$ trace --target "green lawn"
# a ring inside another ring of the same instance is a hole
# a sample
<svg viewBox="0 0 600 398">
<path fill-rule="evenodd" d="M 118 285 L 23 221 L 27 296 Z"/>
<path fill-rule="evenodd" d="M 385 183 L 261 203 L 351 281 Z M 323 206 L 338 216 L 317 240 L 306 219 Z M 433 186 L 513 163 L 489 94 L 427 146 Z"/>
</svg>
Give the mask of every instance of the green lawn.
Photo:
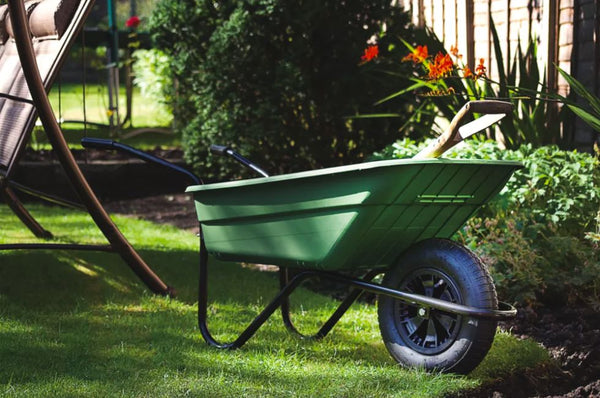
<svg viewBox="0 0 600 398">
<path fill-rule="evenodd" d="M 206 346 L 196 327 L 198 241 L 195 235 L 168 226 L 120 217 L 115 218 L 124 233 L 163 279 L 178 289 L 178 298 L 172 299 L 150 295 L 118 257 L 109 253 L 46 251 L 2 251 L 0 258 L 0 396 L 127 396 L 195 396 L 218 397 L 258 396 L 357 396 L 438 397 L 474 387 L 498 377 L 549 360 L 547 353 L 535 342 L 518 340 L 508 334 L 499 332 L 491 352 L 479 368 L 469 376 L 438 375 L 399 368 L 388 355 L 379 336 L 375 306 L 356 304 L 323 341 L 302 341 L 286 332 L 279 315 L 274 316 L 243 348 L 236 351 L 222 351 Z M 211 268 L 209 321 L 216 338 L 227 340 L 235 337 L 271 297 L 278 283 L 275 274 L 223 263 L 213 263 Z M 103 238 L 85 214 L 35 204 L 31 209 L 35 216 L 63 241 L 103 242 Z M 295 319 L 301 330 L 313 331 L 335 306 L 335 300 L 301 289 L 293 297 Z M 0 243 L 33 241 L 4 204 L 0 206 Z"/>
<path fill-rule="evenodd" d="M 85 88 L 85 99 L 83 93 L 83 85 L 75 84 L 55 84 L 49 94 L 50 101 L 58 119 L 84 121 L 84 103 L 85 101 L 86 121 L 105 124 L 108 124 L 108 90 L 107 85 L 87 84 Z M 132 121 L 134 126 L 169 126 L 172 118 L 162 105 L 156 103 L 142 96 L 138 88 L 134 87 L 132 106 Z M 125 90 L 122 86 L 118 95 L 119 103 L 119 114 L 122 120 L 126 112 L 126 101 Z"/>
<path fill-rule="evenodd" d="M 93 137 L 112 138 L 140 149 L 151 149 L 157 146 L 164 147 L 180 147 L 180 137 L 172 132 L 171 127 L 172 117 L 162 105 L 153 102 L 142 96 L 137 88 L 134 88 L 132 112 L 132 126 L 111 130 L 108 125 L 109 120 L 107 115 L 108 103 L 108 96 L 106 87 L 101 85 L 86 85 L 85 105 L 86 113 L 84 117 L 84 106 L 83 85 L 63 84 L 59 88 L 56 84 L 48 95 L 57 120 L 61 121 L 60 125 L 64 136 L 71 148 L 76 149 L 81 149 L 80 141 L 82 137 Z M 34 129 L 30 145 L 34 150 L 51 149 L 40 122 Z M 119 96 L 121 120 L 125 114 L 125 93 L 123 88 Z M 103 125 L 89 124 L 85 129 L 82 120 Z"/>
</svg>

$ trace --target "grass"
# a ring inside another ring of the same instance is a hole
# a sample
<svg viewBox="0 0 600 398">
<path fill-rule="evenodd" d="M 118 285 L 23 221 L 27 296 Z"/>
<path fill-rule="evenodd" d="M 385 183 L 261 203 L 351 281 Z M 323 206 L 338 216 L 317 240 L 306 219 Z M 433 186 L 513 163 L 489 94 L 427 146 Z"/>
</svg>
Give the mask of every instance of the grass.
<svg viewBox="0 0 600 398">
<path fill-rule="evenodd" d="M 84 120 L 84 103 L 85 101 L 86 119 L 90 122 L 108 124 L 109 119 L 108 114 L 108 89 L 106 85 L 90 84 L 85 85 L 85 99 L 83 93 L 83 85 L 75 84 L 55 84 L 49 94 L 49 98 L 56 115 L 65 120 Z M 134 87 L 132 105 L 132 121 L 135 126 L 169 126 L 172 118 L 162 105 L 153 102 L 141 95 L 139 88 Z M 122 86 L 119 93 L 119 111 L 121 119 L 125 116 L 126 106 L 126 99 L 125 90 Z"/>
<path fill-rule="evenodd" d="M 51 251 L 1 251 L 0 259 L 0 396 L 153 396 L 208 396 L 213 397 L 256 396 L 332 396 L 439 397 L 469 389 L 515 371 L 549 361 L 547 353 L 535 342 L 518 340 L 509 334 L 499 332 L 487 359 L 469 376 L 431 374 L 399 368 L 387 353 L 379 335 L 375 306 L 363 303 L 355 305 L 323 341 L 302 341 L 286 332 L 279 315 L 273 316 L 247 345 L 236 351 L 222 351 L 208 347 L 201 338 L 196 325 L 197 236 L 172 227 L 116 216 L 116 223 L 163 280 L 177 288 L 179 297 L 172 299 L 150 295 L 115 254 L 103 253 Z M 209 323 L 217 339 L 228 340 L 236 336 L 271 297 L 277 286 L 277 276 L 232 264 L 212 263 L 209 283 L 210 311 Z M 86 214 L 32 204 L 33 214 L 63 241 L 105 242 Z M 335 305 L 335 300 L 300 289 L 293 297 L 295 321 L 303 331 L 314 331 Z M 0 243 L 33 241 L 5 205 L 0 205 Z"/>
<path fill-rule="evenodd" d="M 85 88 L 85 107 L 86 113 L 84 117 L 84 106 L 83 85 L 63 84 L 61 86 L 55 85 L 49 94 L 49 98 L 57 119 L 68 122 L 60 123 L 64 136 L 72 149 L 81 149 L 80 140 L 85 136 L 117 139 L 121 142 L 134 146 L 140 149 L 150 149 L 157 146 L 166 147 L 180 147 L 180 137 L 170 132 L 172 117 L 160 104 L 154 103 L 141 95 L 138 88 L 134 88 L 132 104 L 132 126 L 111 131 L 108 125 L 109 121 L 107 113 L 108 105 L 108 95 L 106 86 L 89 84 Z M 40 124 L 34 130 L 31 142 L 32 149 L 38 150 L 51 148 Z M 123 88 L 119 96 L 119 112 L 122 120 L 125 113 L 125 93 Z M 90 122 L 107 125 L 106 127 L 89 125 L 84 130 L 83 120 Z M 151 130 L 138 135 L 134 134 L 149 127 Z"/>
</svg>

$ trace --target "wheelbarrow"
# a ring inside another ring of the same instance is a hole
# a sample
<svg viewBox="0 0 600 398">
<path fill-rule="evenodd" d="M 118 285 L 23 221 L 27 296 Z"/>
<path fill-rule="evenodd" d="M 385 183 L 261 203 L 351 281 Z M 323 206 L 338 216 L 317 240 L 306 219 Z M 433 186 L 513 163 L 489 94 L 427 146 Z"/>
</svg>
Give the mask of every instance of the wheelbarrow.
<svg viewBox="0 0 600 398">
<path fill-rule="evenodd" d="M 474 253 L 449 239 L 476 211 L 502 189 L 514 171 L 523 166 L 519 162 L 478 160 L 453 160 L 437 158 L 445 150 L 472 134 L 490 126 L 512 110 L 511 103 L 496 101 L 471 101 L 459 111 L 447 130 L 439 139 L 412 159 L 378 161 L 275 176 L 270 176 L 247 159 L 225 146 L 211 146 L 212 152 L 230 156 L 259 173 L 261 177 L 206 185 L 186 170 L 122 144 L 113 141 L 85 138 L 82 144 L 87 147 L 120 149 L 145 160 L 165 165 L 187 174 L 195 183 L 185 191 L 193 194 L 200 226 L 200 272 L 198 318 L 201 335 L 210 346 L 226 349 L 240 348 L 277 309 L 281 308 L 284 324 L 291 331 L 305 338 L 324 338 L 363 291 L 378 295 L 378 321 L 384 343 L 393 358 L 402 365 L 446 372 L 467 373 L 478 365 L 491 347 L 498 321 L 516 316 L 516 308 L 497 300 L 494 284 L 486 267 Z M 280 291 L 234 342 L 222 343 L 214 339 L 207 326 L 207 279 L 209 257 L 225 261 L 269 264 L 279 266 Z M 289 295 L 308 278 L 319 278 L 345 284 L 351 287 L 348 295 L 315 335 L 305 337 L 293 325 L 290 314 Z M 474 112 L 485 115 L 465 124 Z M 346 271 L 365 274 L 362 278 L 350 277 Z M 372 282 L 380 274 L 384 275 L 381 283 Z"/>
</svg>

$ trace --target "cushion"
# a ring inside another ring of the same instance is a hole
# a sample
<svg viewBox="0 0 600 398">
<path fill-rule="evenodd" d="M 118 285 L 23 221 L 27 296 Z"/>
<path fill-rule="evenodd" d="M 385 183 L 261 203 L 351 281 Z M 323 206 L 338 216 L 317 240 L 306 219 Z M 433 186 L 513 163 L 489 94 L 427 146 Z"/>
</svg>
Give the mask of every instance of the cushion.
<svg viewBox="0 0 600 398">
<path fill-rule="evenodd" d="M 5 20 L 5 24 L 6 30 L 9 36 L 13 38 L 14 38 L 14 33 L 10 16 L 10 13 L 7 12 Z M 35 8 L 40 1 L 41 0 L 28 0 L 30 1 L 25 1 L 25 7 L 27 14 L 28 17 Z"/>
<path fill-rule="evenodd" d="M 60 38 L 66 30 L 79 4 L 79 0 L 42 0 L 33 10 L 29 18 L 31 32 L 35 38 L 52 37 Z"/>
</svg>

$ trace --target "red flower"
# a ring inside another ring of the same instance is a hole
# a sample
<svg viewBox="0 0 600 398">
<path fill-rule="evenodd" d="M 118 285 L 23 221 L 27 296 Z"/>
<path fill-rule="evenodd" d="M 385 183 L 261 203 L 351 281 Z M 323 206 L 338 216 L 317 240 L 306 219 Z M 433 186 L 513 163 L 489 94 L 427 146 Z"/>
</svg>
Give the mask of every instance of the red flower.
<svg viewBox="0 0 600 398">
<path fill-rule="evenodd" d="M 135 29 L 139 26 L 140 22 L 141 22 L 139 17 L 137 16 L 132 16 L 125 22 L 125 26 L 128 28 Z"/>
<path fill-rule="evenodd" d="M 436 79 L 447 76 L 454 68 L 454 64 L 449 54 L 443 54 L 439 51 L 433 62 L 428 65 L 429 73 L 429 78 Z"/>
<path fill-rule="evenodd" d="M 486 68 L 484 65 L 484 58 L 481 58 L 479 63 L 477 67 L 476 66 L 475 71 L 477 75 L 477 77 L 485 76 L 486 72 Z"/>
<path fill-rule="evenodd" d="M 425 46 L 420 45 L 415 48 L 415 50 L 403 58 L 402 61 L 413 61 L 415 64 L 423 62 L 428 58 L 428 48 L 425 44 Z"/>
<path fill-rule="evenodd" d="M 368 62 L 375 58 L 377 58 L 379 52 L 378 47 L 377 45 L 371 45 L 364 50 L 364 54 L 362 55 L 361 60 L 364 62 Z"/>
</svg>

